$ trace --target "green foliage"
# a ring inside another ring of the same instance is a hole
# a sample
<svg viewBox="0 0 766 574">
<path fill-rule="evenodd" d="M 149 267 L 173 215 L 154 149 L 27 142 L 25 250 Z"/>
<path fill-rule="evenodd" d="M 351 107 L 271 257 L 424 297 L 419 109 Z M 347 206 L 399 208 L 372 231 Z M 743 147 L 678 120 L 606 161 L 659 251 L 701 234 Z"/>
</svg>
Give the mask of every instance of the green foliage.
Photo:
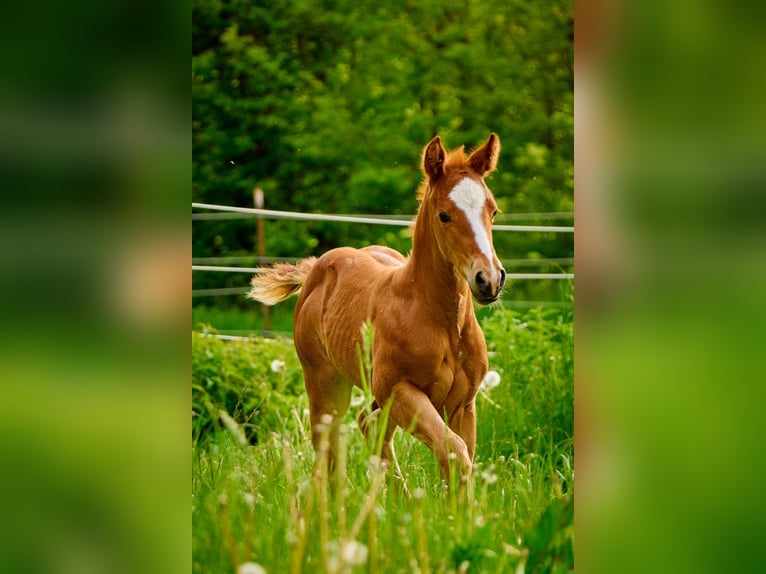
<svg viewBox="0 0 766 574">
<path fill-rule="evenodd" d="M 247 311 L 229 306 L 215 306 L 199 305 L 192 308 L 192 325 L 195 330 L 209 329 L 212 325 L 217 332 L 236 335 L 249 335 L 255 332 L 265 331 L 261 305 L 255 303 L 252 310 Z M 269 308 L 269 313 L 271 321 L 271 331 L 280 334 L 290 334 L 293 329 L 294 304 L 298 300 L 294 298 L 277 306 Z"/>
<path fill-rule="evenodd" d="M 211 431 L 231 430 L 234 424 L 235 434 L 241 432 L 247 441 L 257 443 L 271 432 L 281 432 L 295 427 L 294 411 L 303 409 L 303 387 L 301 370 L 291 341 L 282 338 L 271 340 L 267 343 L 255 344 L 248 341 L 225 341 L 206 336 L 206 332 L 192 332 L 192 434 L 195 439 L 207 440 Z"/>
<path fill-rule="evenodd" d="M 505 383 L 492 392 L 492 398 L 501 408 L 489 409 L 479 428 L 479 445 L 483 445 L 491 456 L 503 455 L 508 456 L 514 452 L 539 452 L 539 444 L 551 441 L 557 444 L 572 441 L 574 422 L 573 408 L 574 392 L 571 375 L 573 371 L 573 326 L 570 309 L 536 309 L 523 313 L 505 308 L 497 308 L 482 323 L 490 355 L 490 369 L 496 370 Z M 479 402 L 487 397 L 480 395 Z"/>
<path fill-rule="evenodd" d="M 237 425 L 217 423 L 210 417 L 205 427 L 193 414 L 195 437 L 192 478 L 193 572 L 236 571 L 239 564 L 252 560 L 271 572 L 573 572 L 573 494 L 574 490 L 572 317 L 571 308 L 519 313 L 495 307 L 482 320 L 490 351 L 490 368 L 500 373 L 500 383 L 477 398 L 478 428 L 477 453 L 473 475 L 473 502 L 467 502 L 457 490 L 444 488 L 435 457 L 422 443 L 400 431 L 393 439 L 409 496 L 393 478 L 384 486 L 370 448 L 354 426 L 365 401 L 352 401 L 341 435 L 342 465 L 336 475 L 310 478 L 314 455 L 299 367 L 291 344 L 288 340 L 236 342 L 193 336 L 193 393 L 197 413 L 205 401 L 228 413 Z M 271 360 L 285 360 L 285 372 L 272 373 Z M 237 435 L 242 428 L 254 444 L 242 444 Z M 251 416 L 252 405 L 257 405 L 259 416 Z"/>
<path fill-rule="evenodd" d="M 536 525 L 525 535 L 524 539 L 529 551 L 529 558 L 526 565 L 529 572 L 569 572 L 569 566 L 574 562 L 573 537 L 573 527 L 574 509 L 573 498 L 569 497 L 554 499 L 545 511 Z"/>
<path fill-rule="evenodd" d="M 252 206 L 252 188 L 258 184 L 265 192 L 267 208 L 317 212 L 415 214 L 415 191 L 421 179 L 419 164 L 421 149 L 438 132 L 450 147 L 479 145 L 494 130 L 504 143 L 498 170 L 488 182 L 505 214 L 573 210 L 573 8 L 571 0 L 531 3 L 516 0 L 474 0 L 458 4 L 335 0 L 331 2 L 270 2 L 257 5 L 241 0 L 193 0 L 192 77 L 193 200 L 202 202 Z M 320 254 L 339 245 L 386 244 L 406 252 L 410 246 L 388 227 L 267 221 L 268 255 L 295 257 Z M 254 252 L 254 226 L 251 220 L 195 221 L 192 250 L 196 257 L 236 255 Z M 495 234 L 495 244 L 501 258 L 572 257 L 573 245 L 571 234 Z M 234 286 L 236 277 L 201 272 L 193 274 L 195 288 Z M 517 288 L 524 293 L 537 288 L 528 281 Z"/>
</svg>

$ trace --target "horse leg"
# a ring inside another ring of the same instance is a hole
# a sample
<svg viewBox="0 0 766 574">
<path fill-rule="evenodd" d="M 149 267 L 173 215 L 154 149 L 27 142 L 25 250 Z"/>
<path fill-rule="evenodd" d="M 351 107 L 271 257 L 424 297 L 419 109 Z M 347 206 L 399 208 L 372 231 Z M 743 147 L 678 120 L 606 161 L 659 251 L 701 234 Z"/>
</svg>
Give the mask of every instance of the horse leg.
<svg viewBox="0 0 766 574">
<path fill-rule="evenodd" d="M 476 439 L 476 423 L 475 400 L 472 400 L 469 404 L 465 406 L 456 419 L 450 421 L 449 424 L 452 430 L 456 432 L 465 442 L 468 456 L 472 466 L 475 453 Z M 461 490 L 465 485 L 468 490 L 468 496 L 471 497 L 471 484 L 469 475 L 462 477 L 467 479 L 460 484 Z"/>
<path fill-rule="evenodd" d="M 389 417 L 384 432 L 380 456 L 382 461 L 392 470 L 395 478 L 404 480 L 396 457 L 393 440 L 397 426 Z M 360 414 L 358 418 L 358 427 L 369 444 L 370 439 L 377 439 L 377 436 L 370 437 L 371 425 L 380 421 L 382 414 L 382 410 L 378 405 L 377 401 L 373 401 L 370 414 L 364 409 Z"/>
<path fill-rule="evenodd" d="M 340 446 L 339 439 L 341 422 L 350 402 L 351 392 L 351 385 L 333 373 L 319 376 L 315 370 L 311 375 L 304 371 L 309 403 L 310 420 L 312 431 L 312 440 L 315 451 L 314 474 L 326 470 L 329 476 L 334 469 Z M 325 468 L 321 467 L 323 457 L 326 464 Z M 328 444 L 322 444 L 326 440 Z"/>
<path fill-rule="evenodd" d="M 450 460 L 454 459 L 459 466 L 461 477 L 467 481 L 470 477 L 472 462 L 468 447 L 464 439 L 450 428 L 441 417 L 426 394 L 408 381 L 404 380 L 396 383 L 390 390 L 393 399 L 390 417 L 397 425 L 407 430 L 428 446 L 436 456 L 439 462 L 442 475 L 449 481 L 449 472 Z"/>
<path fill-rule="evenodd" d="M 472 462 L 474 458 L 476 441 L 476 423 L 475 400 L 472 400 L 463 410 L 459 419 L 455 421 L 454 425 L 450 423 L 450 427 L 464 440 L 468 451 L 468 456 Z"/>
</svg>

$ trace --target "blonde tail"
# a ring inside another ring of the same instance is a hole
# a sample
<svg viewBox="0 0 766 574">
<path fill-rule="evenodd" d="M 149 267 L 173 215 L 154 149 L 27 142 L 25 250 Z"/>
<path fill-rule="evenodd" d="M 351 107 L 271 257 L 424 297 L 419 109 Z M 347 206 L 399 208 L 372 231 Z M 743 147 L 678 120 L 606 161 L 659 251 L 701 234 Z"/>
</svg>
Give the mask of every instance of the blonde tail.
<svg viewBox="0 0 766 574">
<path fill-rule="evenodd" d="M 247 295 L 248 298 L 254 299 L 271 306 L 283 301 L 291 296 L 299 293 L 316 261 L 315 256 L 300 261 L 296 264 L 277 264 L 260 274 L 254 276 L 251 282 L 251 288 Z"/>
</svg>

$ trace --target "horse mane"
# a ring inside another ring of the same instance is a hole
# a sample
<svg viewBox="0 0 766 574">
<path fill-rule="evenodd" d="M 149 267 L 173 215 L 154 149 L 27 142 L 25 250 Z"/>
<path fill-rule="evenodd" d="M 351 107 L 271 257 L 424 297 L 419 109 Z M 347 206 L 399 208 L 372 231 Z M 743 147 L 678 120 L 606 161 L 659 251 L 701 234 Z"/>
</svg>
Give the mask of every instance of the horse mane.
<svg viewBox="0 0 766 574">
<path fill-rule="evenodd" d="M 465 152 L 465 146 L 461 146 L 449 152 L 448 150 L 444 165 L 445 171 L 449 169 L 461 169 L 467 165 L 469 157 Z M 423 201 L 427 187 L 427 178 L 424 178 L 419 187 L 416 196 L 419 203 Z"/>
</svg>

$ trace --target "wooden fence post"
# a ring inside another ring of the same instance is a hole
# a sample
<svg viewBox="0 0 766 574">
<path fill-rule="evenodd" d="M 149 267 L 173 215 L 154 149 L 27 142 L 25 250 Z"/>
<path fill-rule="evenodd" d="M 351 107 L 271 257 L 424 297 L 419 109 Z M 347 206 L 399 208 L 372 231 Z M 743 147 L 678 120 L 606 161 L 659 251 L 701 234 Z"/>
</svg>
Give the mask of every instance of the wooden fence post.
<svg viewBox="0 0 766 574">
<path fill-rule="evenodd" d="M 266 250 L 264 219 L 259 214 L 256 218 L 256 250 L 258 257 L 259 266 L 265 265 L 265 248 Z M 254 205 L 256 209 L 264 209 L 264 191 L 256 186 L 253 191 Z M 267 305 L 262 304 L 263 327 L 265 331 L 271 331 L 270 309 Z"/>
</svg>

